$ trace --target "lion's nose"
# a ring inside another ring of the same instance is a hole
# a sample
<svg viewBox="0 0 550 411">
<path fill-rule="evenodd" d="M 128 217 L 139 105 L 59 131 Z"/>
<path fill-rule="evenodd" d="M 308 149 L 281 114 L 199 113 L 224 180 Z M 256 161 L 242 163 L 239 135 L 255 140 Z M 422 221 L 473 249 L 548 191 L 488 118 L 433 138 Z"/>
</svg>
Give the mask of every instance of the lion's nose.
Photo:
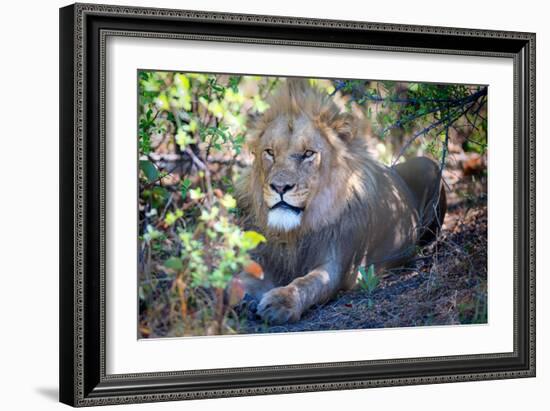
<svg viewBox="0 0 550 411">
<path fill-rule="evenodd" d="M 270 184 L 270 187 L 276 192 L 281 195 L 282 195 L 289 191 L 295 187 L 295 184 L 291 185 L 288 184 L 284 185 L 274 184 Z"/>
</svg>

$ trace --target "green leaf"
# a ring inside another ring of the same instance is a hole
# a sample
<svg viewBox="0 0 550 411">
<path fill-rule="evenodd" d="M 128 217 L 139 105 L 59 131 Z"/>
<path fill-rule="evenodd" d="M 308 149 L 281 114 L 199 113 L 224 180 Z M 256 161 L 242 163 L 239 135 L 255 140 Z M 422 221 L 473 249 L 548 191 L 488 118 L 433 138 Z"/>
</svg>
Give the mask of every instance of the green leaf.
<svg viewBox="0 0 550 411">
<path fill-rule="evenodd" d="M 191 144 L 195 143 L 195 139 L 188 133 L 183 128 L 179 128 L 175 136 L 177 144 L 178 144 L 181 150 L 183 150 L 190 144 Z"/>
<path fill-rule="evenodd" d="M 379 280 L 377 276 L 375 275 L 374 266 L 375 265 L 371 264 L 367 272 L 366 277 L 366 283 L 368 292 L 372 292 L 378 286 Z"/>
<path fill-rule="evenodd" d="M 183 199 L 185 199 L 189 188 L 191 184 L 191 181 L 187 178 L 182 182 L 181 186 L 180 191 L 182 198 Z"/>
<path fill-rule="evenodd" d="M 179 209 L 174 212 L 176 213 L 170 212 L 167 213 L 164 222 L 169 226 L 173 225 L 179 218 L 183 217 L 183 211 Z"/>
<path fill-rule="evenodd" d="M 190 196 L 192 200 L 199 200 L 203 198 L 204 196 L 204 194 L 202 192 L 200 187 L 197 187 L 197 188 L 189 190 Z"/>
<path fill-rule="evenodd" d="M 144 173 L 146 177 L 149 182 L 152 182 L 157 180 L 159 176 L 159 172 L 158 170 L 152 162 L 148 160 L 140 160 L 140 168 Z"/>
<path fill-rule="evenodd" d="M 139 139 L 140 153 L 143 154 L 147 155 L 151 152 L 150 139 L 149 135 L 143 130 L 139 129 Z"/>
<path fill-rule="evenodd" d="M 170 104 L 168 96 L 164 93 L 162 93 L 157 97 L 156 102 L 157 105 L 160 110 L 168 111 L 170 108 Z"/>
<path fill-rule="evenodd" d="M 171 269 L 177 272 L 182 270 L 183 268 L 183 264 L 180 258 L 174 257 L 170 257 L 164 262 L 163 266 L 169 269 Z"/>
<path fill-rule="evenodd" d="M 238 85 L 241 79 L 241 76 L 231 76 L 229 79 L 229 86 L 232 90 L 234 93 L 238 93 L 239 91 Z"/>
<path fill-rule="evenodd" d="M 225 194 L 221 200 L 220 198 L 220 203 L 227 209 L 231 209 L 236 207 L 237 205 L 237 203 L 234 197 L 229 194 Z"/>
<path fill-rule="evenodd" d="M 374 264 L 371 264 L 367 270 L 364 266 L 359 267 L 358 270 L 360 274 L 360 279 L 359 277 L 358 283 L 361 288 L 369 293 L 371 293 L 375 290 L 379 283 L 379 278 L 375 274 Z"/>
</svg>

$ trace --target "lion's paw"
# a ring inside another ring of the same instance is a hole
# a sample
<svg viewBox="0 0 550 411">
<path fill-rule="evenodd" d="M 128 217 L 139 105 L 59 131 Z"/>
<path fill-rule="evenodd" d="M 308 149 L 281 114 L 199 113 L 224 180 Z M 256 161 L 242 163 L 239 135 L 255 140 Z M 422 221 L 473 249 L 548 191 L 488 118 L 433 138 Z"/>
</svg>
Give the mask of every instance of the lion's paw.
<svg viewBox="0 0 550 411">
<path fill-rule="evenodd" d="M 302 312 L 298 290 L 293 286 L 287 286 L 275 288 L 264 294 L 259 304 L 258 305 L 256 314 L 266 321 L 271 324 L 281 324 L 289 322 L 295 322 L 299 320 Z"/>
<path fill-rule="evenodd" d="M 258 307 L 258 300 L 248 294 L 245 294 L 242 300 L 234 307 L 235 311 L 240 317 L 244 317 L 251 321 L 256 319 L 257 305 Z"/>
</svg>

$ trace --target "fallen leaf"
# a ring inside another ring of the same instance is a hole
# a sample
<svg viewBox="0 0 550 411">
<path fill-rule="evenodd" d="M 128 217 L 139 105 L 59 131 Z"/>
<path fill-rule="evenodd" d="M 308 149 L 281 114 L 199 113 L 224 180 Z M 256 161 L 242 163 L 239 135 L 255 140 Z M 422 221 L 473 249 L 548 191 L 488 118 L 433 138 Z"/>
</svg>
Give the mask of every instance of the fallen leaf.
<svg viewBox="0 0 550 411">
<path fill-rule="evenodd" d="M 466 176 L 476 175 L 481 173 L 485 168 L 485 163 L 483 157 L 478 155 L 472 155 L 470 158 L 463 162 L 462 166 L 465 177 Z"/>
<path fill-rule="evenodd" d="M 244 267 L 244 271 L 249 274 L 258 279 L 263 279 L 264 276 L 263 269 L 260 264 L 254 261 L 252 261 Z"/>
<path fill-rule="evenodd" d="M 229 305 L 234 306 L 238 304 L 243 299 L 245 294 L 245 290 L 244 285 L 240 279 L 235 276 L 231 281 L 229 285 L 228 293 Z"/>
</svg>

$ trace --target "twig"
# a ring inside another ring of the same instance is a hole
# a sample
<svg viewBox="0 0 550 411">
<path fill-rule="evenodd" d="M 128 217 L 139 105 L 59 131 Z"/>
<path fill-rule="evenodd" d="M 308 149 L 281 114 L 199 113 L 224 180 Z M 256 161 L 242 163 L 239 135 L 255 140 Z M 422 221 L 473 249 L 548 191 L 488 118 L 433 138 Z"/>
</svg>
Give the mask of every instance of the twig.
<svg viewBox="0 0 550 411">
<path fill-rule="evenodd" d="M 448 149 L 449 135 L 449 125 L 450 127 L 449 123 L 446 127 L 444 144 L 443 145 L 442 155 L 440 164 L 439 179 L 441 179 L 443 170 L 445 166 L 446 158 Z"/>
<path fill-rule="evenodd" d="M 484 96 L 479 103 L 478 108 L 476 109 L 474 113 L 475 117 L 473 122 L 474 126 L 477 124 L 477 119 L 479 118 L 481 109 L 484 105 L 487 98 L 488 97 Z"/>
<path fill-rule="evenodd" d="M 160 221 L 164 220 L 166 214 L 172 202 L 173 198 L 173 193 L 171 193 L 162 213 L 160 217 Z"/>
<path fill-rule="evenodd" d="M 473 103 L 469 103 L 471 104 L 468 106 L 457 115 L 453 116 L 456 112 L 456 111 L 452 114 L 450 113 L 443 118 L 434 123 L 431 124 L 415 134 L 401 149 L 396 157 L 392 163 L 392 167 L 394 167 L 399 159 L 403 156 L 406 151 L 415 140 L 420 136 L 425 134 L 444 123 L 451 124 L 467 112 L 471 108 Z"/>
<path fill-rule="evenodd" d="M 203 171 L 205 175 L 207 194 L 210 206 L 213 202 L 213 194 L 211 182 L 211 175 L 210 171 L 205 163 L 190 149 L 186 147 L 185 151 L 191 158 L 196 166 Z"/>
<path fill-rule="evenodd" d="M 177 164 L 167 172 L 165 174 L 161 173 L 159 173 L 160 175 L 158 178 L 151 182 L 150 182 L 143 186 L 143 189 L 147 189 L 153 186 L 158 182 L 161 182 L 161 180 L 171 174 L 179 167 L 180 167 L 180 164 L 179 163 Z M 154 162 L 155 161 L 151 158 L 150 157 L 150 161 Z"/>
<path fill-rule="evenodd" d="M 487 87 L 483 87 L 478 91 L 463 98 L 458 99 L 444 98 L 437 99 L 431 98 L 399 98 L 383 97 L 379 95 L 371 95 L 367 94 L 363 96 L 367 100 L 375 102 L 386 102 L 408 104 L 431 103 L 449 103 L 455 106 L 465 104 L 482 96 L 487 95 Z M 335 91 L 331 94 L 334 94 L 346 86 L 346 81 L 336 80 Z"/>
<path fill-rule="evenodd" d="M 237 165 L 242 168 L 245 168 L 250 166 L 251 164 L 247 162 L 234 158 L 228 159 L 213 159 L 209 158 L 208 161 L 209 163 L 213 164 L 228 165 L 232 166 L 233 165 Z"/>
<path fill-rule="evenodd" d="M 443 107 L 439 106 L 438 106 L 424 113 L 413 115 L 412 115 L 401 120 L 399 120 L 395 123 L 385 128 L 381 131 L 382 136 L 383 135 L 388 131 L 395 128 L 400 127 L 405 124 L 414 120 L 428 115 L 439 111 L 442 111 Z"/>
<path fill-rule="evenodd" d="M 445 106 L 437 106 L 424 113 L 416 114 L 407 117 L 403 119 L 398 120 L 394 125 L 389 126 L 382 130 L 382 134 L 384 134 L 388 131 L 392 129 L 397 127 L 401 127 L 402 125 L 433 113 L 460 106 L 463 106 L 468 103 L 477 101 L 480 96 L 486 96 L 487 89 L 485 88 L 475 93 L 461 99 L 450 100 L 446 102 L 449 105 Z M 481 101 L 480 105 L 484 104 Z"/>
</svg>

